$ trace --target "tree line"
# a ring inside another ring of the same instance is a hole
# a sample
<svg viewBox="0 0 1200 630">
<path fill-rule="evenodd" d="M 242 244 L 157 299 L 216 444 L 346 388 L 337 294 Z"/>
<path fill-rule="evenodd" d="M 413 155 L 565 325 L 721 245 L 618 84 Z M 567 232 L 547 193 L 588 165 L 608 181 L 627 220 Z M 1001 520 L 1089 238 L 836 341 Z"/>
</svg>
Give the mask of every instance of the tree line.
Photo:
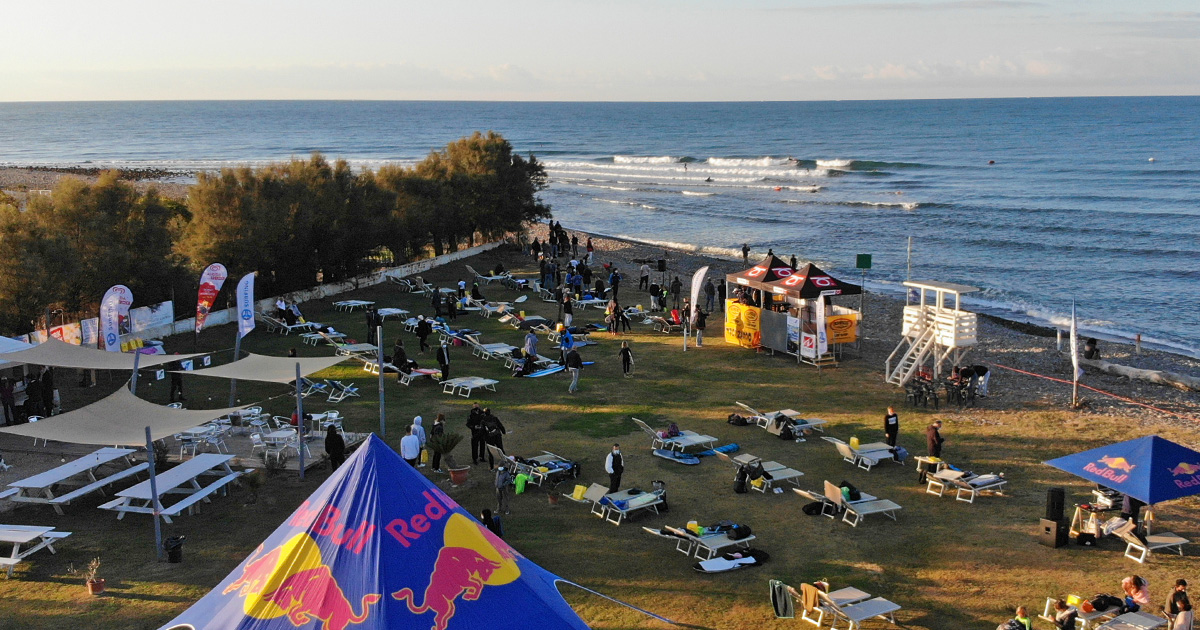
<svg viewBox="0 0 1200 630">
<path fill-rule="evenodd" d="M 411 167 L 389 165 L 355 174 L 345 160 L 329 161 L 320 155 L 256 168 L 229 168 L 216 173 L 200 173 L 184 200 L 167 199 L 152 188 L 140 191 L 113 172 L 103 173 L 94 184 L 72 178 L 63 179 L 48 196 L 32 197 L 23 211 L 9 198 L 0 197 L 0 332 L 11 336 L 42 327 L 47 310 L 61 310 L 76 318 L 95 316 L 101 295 L 114 283 L 130 286 L 137 306 L 175 299 L 177 315 L 194 310 L 199 271 L 217 261 L 227 266 L 232 283 L 243 274 L 257 271 L 256 294 L 270 296 L 347 279 L 383 265 L 399 264 L 494 239 L 550 215 L 550 208 L 537 197 L 547 184 L 545 169 L 533 156 L 521 157 L 499 133 L 476 133 L 453 142 Z"/>
</svg>

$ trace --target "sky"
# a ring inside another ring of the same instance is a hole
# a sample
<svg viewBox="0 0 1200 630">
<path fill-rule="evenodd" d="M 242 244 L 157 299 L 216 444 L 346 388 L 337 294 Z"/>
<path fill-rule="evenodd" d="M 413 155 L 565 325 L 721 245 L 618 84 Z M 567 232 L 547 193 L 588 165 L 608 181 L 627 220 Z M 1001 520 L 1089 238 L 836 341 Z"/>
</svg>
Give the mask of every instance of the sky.
<svg viewBox="0 0 1200 630">
<path fill-rule="evenodd" d="M 717 101 L 874 99 L 1200 94 L 1200 4 L 1194 0 L 539 0 L 209 0 L 8 2 L 0 45 L 0 101 L 254 99 Z"/>
</svg>

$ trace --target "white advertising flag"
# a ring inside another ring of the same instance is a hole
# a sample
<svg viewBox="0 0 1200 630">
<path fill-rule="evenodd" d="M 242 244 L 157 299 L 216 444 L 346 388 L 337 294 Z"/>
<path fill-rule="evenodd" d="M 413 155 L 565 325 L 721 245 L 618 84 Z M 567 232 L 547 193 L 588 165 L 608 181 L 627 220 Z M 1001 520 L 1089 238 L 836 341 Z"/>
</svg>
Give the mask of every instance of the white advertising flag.
<svg viewBox="0 0 1200 630">
<path fill-rule="evenodd" d="M 237 305 L 239 337 L 243 337 L 255 328 L 254 309 L 254 273 L 248 273 L 240 280 L 237 287 Z"/>
<path fill-rule="evenodd" d="M 132 303 L 132 294 L 128 287 L 121 285 L 115 285 L 106 292 L 100 304 L 100 317 L 101 331 L 106 350 L 116 352 L 120 352 L 121 321 L 128 317 L 129 310 Z"/>
<path fill-rule="evenodd" d="M 828 349 L 826 325 L 825 296 L 822 295 L 817 297 L 815 313 L 816 321 L 816 330 L 817 356 L 820 357 L 827 353 Z"/>
<path fill-rule="evenodd" d="M 692 310 L 690 314 L 690 323 L 693 324 L 697 321 L 697 314 L 700 308 L 699 298 L 702 284 L 710 266 L 704 266 L 696 271 L 691 282 L 691 297 L 690 302 L 692 306 Z"/>
</svg>

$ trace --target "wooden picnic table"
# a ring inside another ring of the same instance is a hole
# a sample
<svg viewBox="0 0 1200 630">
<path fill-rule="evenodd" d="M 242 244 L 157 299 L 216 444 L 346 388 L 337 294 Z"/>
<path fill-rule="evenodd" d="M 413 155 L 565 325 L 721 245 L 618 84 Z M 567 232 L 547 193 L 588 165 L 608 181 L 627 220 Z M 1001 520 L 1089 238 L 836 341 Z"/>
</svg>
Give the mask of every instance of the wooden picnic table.
<svg viewBox="0 0 1200 630">
<path fill-rule="evenodd" d="M 13 548 L 9 558 L 0 557 L 0 566 L 5 566 L 7 570 L 7 577 L 11 578 L 13 571 L 18 564 L 30 555 L 41 549 L 46 548 L 52 553 L 56 553 L 53 547 L 54 542 L 71 535 L 71 532 L 56 532 L 54 527 L 34 526 L 0 525 L 0 543 L 13 543 Z M 22 546 L 29 543 L 35 543 L 32 547 L 28 547 L 22 550 Z"/>
<path fill-rule="evenodd" d="M 190 512 L 199 501 L 209 502 L 208 497 L 238 477 L 242 473 L 233 471 L 227 463 L 235 456 L 228 454 L 205 453 L 196 456 L 156 476 L 156 481 L 161 509 L 159 513 L 167 523 L 172 523 L 171 518 L 186 509 Z M 148 480 L 117 493 L 118 498 L 98 507 L 118 511 L 119 521 L 128 513 L 154 514 L 155 510 L 150 481 Z M 162 505 L 162 498 L 169 494 L 185 494 L 189 496 L 168 507 Z M 198 478 L 206 476 L 217 476 L 218 480 L 202 486 Z"/>
<path fill-rule="evenodd" d="M 136 450 L 120 448 L 106 447 L 67 463 L 33 476 L 9 483 L 9 489 L 0 493 L 0 496 L 15 502 L 46 504 L 51 505 L 57 514 L 64 515 L 61 506 L 75 499 L 95 491 L 100 491 L 102 487 L 138 473 L 149 468 L 145 463 L 130 467 L 103 478 L 97 478 L 95 472 L 100 466 L 110 463 L 123 461 L 127 464 L 131 463 L 129 458 Z M 85 475 L 90 482 L 65 494 L 56 495 L 55 487 L 81 475 Z"/>
</svg>

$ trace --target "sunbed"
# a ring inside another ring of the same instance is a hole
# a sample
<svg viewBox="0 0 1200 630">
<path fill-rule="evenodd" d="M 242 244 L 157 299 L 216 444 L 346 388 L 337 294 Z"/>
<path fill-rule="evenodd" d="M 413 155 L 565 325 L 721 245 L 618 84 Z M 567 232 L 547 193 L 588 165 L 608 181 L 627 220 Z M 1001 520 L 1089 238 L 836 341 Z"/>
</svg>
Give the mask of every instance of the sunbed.
<svg viewBox="0 0 1200 630">
<path fill-rule="evenodd" d="M 327 402 L 334 403 L 340 402 L 345 399 L 351 397 L 359 397 L 360 395 L 357 387 L 351 384 L 344 384 L 339 381 L 326 379 L 326 383 L 329 385 L 330 389 Z"/>
<path fill-rule="evenodd" d="M 838 607 L 843 607 L 871 599 L 871 595 L 854 587 L 848 587 L 825 593 L 812 584 L 804 583 L 799 591 L 792 587 L 784 585 L 795 600 L 800 606 L 802 619 L 819 627 L 821 626 L 827 614 L 833 615 L 832 611 L 822 606 L 822 594 L 826 600 Z"/>
<path fill-rule="evenodd" d="M 498 355 L 507 355 L 511 356 L 512 352 L 519 349 L 515 346 L 505 343 L 499 343 L 481 344 L 472 339 L 468 338 L 467 342 L 472 348 L 472 353 L 476 356 L 488 360 Z"/>
<path fill-rule="evenodd" d="M 510 273 L 505 272 L 499 275 L 490 275 L 486 276 L 478 272 L 470 265 L 465 265 L 468 271 L 473 274 L 476 280 L 482 280 L 486 285 L 495 280 L 504 280 L 511 277 Z"/>
<path fill-rule="evenodd" d="M 1076 614 L 1076 622 L 1079 626 L 1079 630 L 1088 630 L 1100 623 L 1113 617 L 1119 612 L 1119 608 L 1113 607 L 1103 611 L 1095 610 L 1084 612 L 1081 605 L 1085 598 L 1077 595 L 1067 595 L 1066 602 L 1070 610 L 1074 610 Z M 1053 605 L 1059 600 L 1055 597 L 1047 597 L 1043 612 L 1037 617 L 1054 625 L 1056 612 Z"/>
<path fill-rule="evenodd" d="M 692 446 L 703 446 L 708 449 L 713 449 L 717 438 L 707 435 L 703 435 L 690 431 L 681 431 L 678 436 L 670 437 L 662 437 L 661 433 L 652 429 L 649 425 L 637 418 L 631 418 L 635 423 L 652 438 L 652 449 L 676 450 L 681 452 Z"/>
<path fill-rule="evenodd" d="M 735 400 L 735 404 L 750 414 L 749 419 L 755 422 L 760 427 L 775 435 L 779 435 L 785 423 L 791 424 L 794 433 L 807 430 L 814 430 L 823 432 L 827 421 L 820 419 L 809 419 L 801 418 L 799 412 L 791 409 L 787 409 L 763 413 L 744 403 Z"/>
<path fill-rule="evenodd" d="M 761 464 L 764 470 L 769 476 L 769 478 L 765 476 L 756 481 L 752 481 L 750 485 L 752 489 L 765 493 L 772 489 L 775 483 L 789 482 L 799 488 L 799 480 L 804 474 L 804 473 L 774 461 L 769 461 Z"/>
<path fill-rule="evenodd" d="M 333 303 L 335 310 L 340 310 L 351 311 L 358 308 L 368 308 L 376 303 L 372 301 L 358 300 L 341 300 Z"/>
<path fill-rule="evenodd" d="M 573 462 L 548 451 L 544 451 L 539 455 L 528 458 L 511 457 L 506 455 L 502 449 L 493 445 L 486 445 L 494 458 L 504 461 L 508 461 L 514 473 L 528 475 L 529 483 L 541 487 L 547 480 L 556 481 L 561 481 L 571 476 L 573 472 L 578 470 Z"/>
<path fill-rule="evenodd" d="M 948 487 L 954 487 L 956 491 L 956 500 L 972 503 L 977 495 L 982 492 L 1000 492 L 1008 480 L 996 474 L 978 475 L 948 468 L 943 468 L 937 472 L 927 475 L 927 494 L 936 494 L 940 498 Z"/>
<path fill-rule="evenodd" d="M 851 604 L 840 604 L 825 593 L 818 589 L 817 593 L 819 601 L 818 605 L 834 618 L 830 625 L 835 628 L 839 619 L 845 620 L 848 624 L 848 630 L 855 630 L 860 627 L 862 621 L 873 618 L 879 618 L 896 625 L 894 612 L 900 610 L 901 606 L 884 598 L 879 597 Z"/>
<path fill-rule="evenodd" d="M 682 331 L 682 325 L 674 323 L 660 316 L 653 316 L 649 318 L 655 331 L 666 333 L 678 332 Z"/>
<path fill-rule="evenodd" d="M 687 556 L 694 556 L 698 559 L 712 559 L 732 549 L 748 548 L 756 536 L 751 534 L 744 538 L 736 540 L 731 539 L 726 532 L 698 535 L 682 528 L 666 526 L 661 529 L 662 532 L 677 540 L 676 549 Z M 642 528 L 652 533 L 656 532 L 650 528 Z"/>
<path fill-rule="evenodd" d="M 389 282 L 396 286 L 402 292 L 413 292 L 417 288 L 414 282 L 407 279 L 398 277 L 390 274 L 388 277 Z"/>
<path fill-rule="evenodd" d="M 282 320 L 276 318 L 262 313 L 256 313 L 255 316 L 267 326 L 269 332 L 280 332 L 285 335 L 293 331 L 299 331 L 310 330 L 318 327 L 319 325 L 313 322 L 307 322 L 292 324 L 288 324 Z"/>
<path fill-rule="evenodd" d="M 1129 521 L 1115 529 L 1111 532 L 1122 539 L 1127 545 L 1124 556 L 1141 564 L 1150 556 L 1152 552 L 1161 549 L 1174 549 L 1179 555 L 1183 557 L 1182 546 L 1192 542 L 1171 532 L 1165 532 L 1147 535 L 1144 541 L 1140 539 L 1133 533 L 1136 528 L 1136 523 Z"/>
<path fill-rule="evenodd" d="M 423 377 L 427 377 L 432 380 L 440 380 L 441 375 L 441 371 L 437 369 L 422 368 L 414 369 L 407 373 L 401 371 L 398 378 L 399 383 L 406 386 L 410 386 L 414 380 Z"/>
<path fill-rule="evenodd" d="M 833 443 L 844 460 L 868 471 L 875 465 L 881 461 L 888 460 L 896 461 L 895 456 L 890 447 L 881 443 L 868 444 L 856 449 L 839 439 L 830 437 L 822 437 L 827 441 Z"/>
<path fill-rule="evenodd" d="M 658 506 L 664 502 L 662 491 L 641 492 L 634 495 L 630 489 L 615 493 L 607 494 L 597 503 L 601 508 L 603 512 L 600 516 L 609 522 L 619 526 L 622 520 L 640 511 L 647 510 L 652 510 L 657 514 L 659 513 Z M 593 508 L 593 514 L 597 510 Z"/>
<path fill-rule="evenodd" d="M 500 381 L 478 377 L 461 377 L 442 381 L 443 393 L 456 394 L 466 398 L 469 398 L 474 389 L 480 388 L 495 392 L 498 382 Z"/>
<path fill-rule="evenodd" d="M 864 517 L 871 514 L 882 514 L 893 520 L 897 520 L 896 512 L 900 510 L 901 506 L 889 500 L 877 498 L 863 494 L 859 500 L 849 501 L 844 498 L 840 487 L 826 480 L 824 486 L 826 499 L 835 504 L 835 506 L 843 510 L 843 516 L 842 520 L 853 527 L 857 527 Z"/>
</svg>

